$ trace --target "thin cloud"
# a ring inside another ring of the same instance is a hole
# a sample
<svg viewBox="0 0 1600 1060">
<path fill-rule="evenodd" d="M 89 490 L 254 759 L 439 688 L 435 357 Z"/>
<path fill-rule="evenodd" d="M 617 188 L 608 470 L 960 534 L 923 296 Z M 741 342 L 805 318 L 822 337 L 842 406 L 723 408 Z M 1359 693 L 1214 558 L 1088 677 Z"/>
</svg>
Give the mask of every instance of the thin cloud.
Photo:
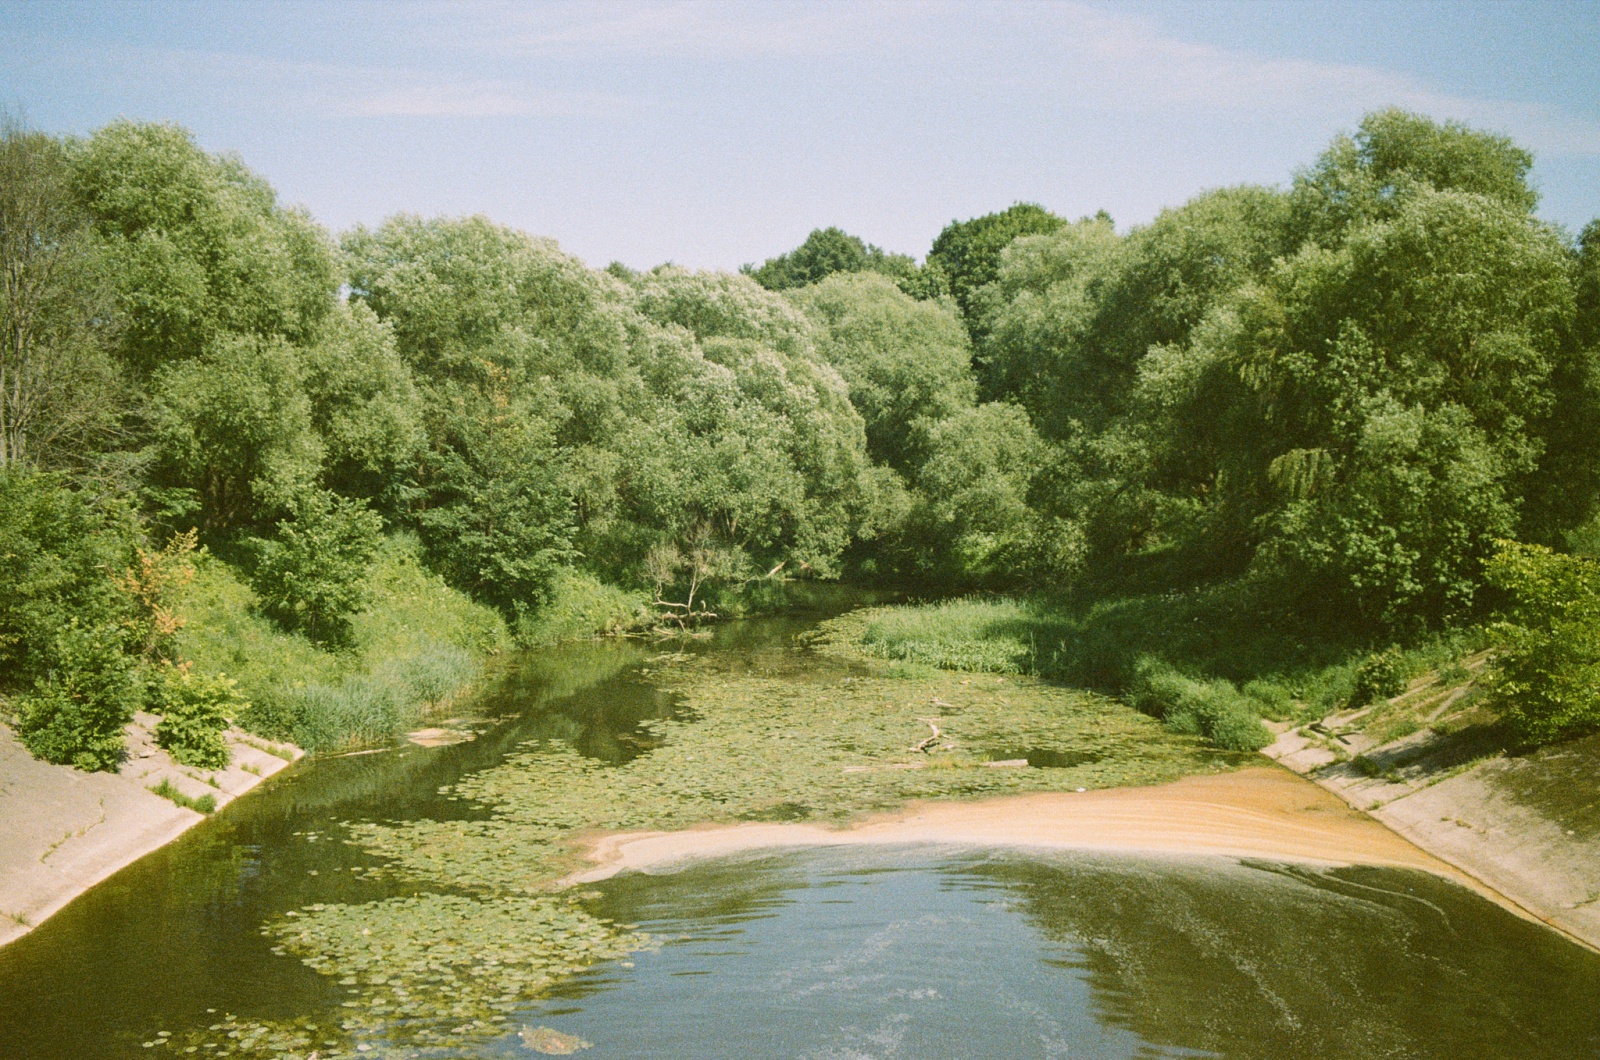
<svg viewBox="0 0 1600 1060">
<path fill-rule="evenodd" d="M 1058 48 L 1052 65 L 1062 87 L 1084 106 L 1101 106 L 1169 116 L 1182 112 L 1207 111 L 1336 116 L 1394 105 L 1507 132 L 1542 153 L 1569 156 L 1600 156 L 1600 121 L 1547 106 L 1465 96 L 1442 91 L 1413 77 L 1370 66 L 1270 57 L 1183 40 L 1163 34 L 1158 23 L 1143 17 L 1117 15 L 1073 4 L 1029 10 L 1041 34 Z"/>
<path fill-rule="evenodd" d="M 469 8 L 480 29 L 475 45 L 496 52 L 565 59 L 628 56 L 723 59 L 834 54 L 880 46 L 893 36 L 892 29 L 915 6 L 904 4 L 848 4 L 819 2 L 804 4 L 731 4 L 700 0 L 621 5 L 531 6 L 519 4 L 482 4 Z M 464 9 L 452 6 L 441 10 L 459 15 Z"/>
<path fill-rule="evenodd" d="M 332 104 L 339 114 L 356 117 L 441 117 L 474 118 L 529 116 L 540 117 L 588 117 L 617 116 L 642 109 L 640 104 L 625 97 L 600 94 L 541 90 L 536 87 L 503 81 L 453 82 L 425 79 Z"/>
</svg>

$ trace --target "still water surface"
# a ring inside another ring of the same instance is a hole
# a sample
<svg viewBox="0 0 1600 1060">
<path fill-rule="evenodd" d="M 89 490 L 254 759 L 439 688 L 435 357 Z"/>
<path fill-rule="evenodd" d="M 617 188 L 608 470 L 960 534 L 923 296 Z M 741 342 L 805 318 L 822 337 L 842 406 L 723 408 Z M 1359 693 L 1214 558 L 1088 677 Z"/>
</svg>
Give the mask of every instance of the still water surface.
<svg viewBox="0 0 1600 1060">
<path fill-rule="evenodd" d="M 703 863 L 675 874 L 622 876 L 597 886 L 586 904 L 597 915 L 635 924 L 666 941 L 659 950 L 596 966 L 515 1015 L 509 1027 L 551 1027 L 592 1042 L 584 1057 L 1441 1057 L 1600 1057 L 1600 958 L 1427 874 L 1368 869 L 1325 871 L 1215 859 L 1162 860 L 913 849 L 811 851 Z M 260 927 L 285 912 L 315 902 L 362 902 L 412 891 L 405 883 L 352 874 L 375 859 L 342 842 L 342 821 L 464 817 L 483 812 L 439 795 L 439 787 L 496 764 L 530 737 L 565 739 L 586 756 L 619 763 L 651 749 L 639 722 L 672 714 L 675 704 L 641 672 L 649 651 L 636 643 L 602 643 L 546 652 L 508 669 L 487 702 L 493 722 L 472 744 L 307 762 L 93 890 L 0 955 L 0 1060 L 152 1056 L 140 1046 L 158 1030 L 204 1026 L 226 1012 L 258 1019 L 337 1018 L 343 995 L 333 981 L 272 950 Z M 738 654 L 753 668 L 775 659 L 810 621 L 791 617 L 730 625 L 697 649 Z M 457 1056 L 536 1056 L 515 1033 Z"/>
</svg>

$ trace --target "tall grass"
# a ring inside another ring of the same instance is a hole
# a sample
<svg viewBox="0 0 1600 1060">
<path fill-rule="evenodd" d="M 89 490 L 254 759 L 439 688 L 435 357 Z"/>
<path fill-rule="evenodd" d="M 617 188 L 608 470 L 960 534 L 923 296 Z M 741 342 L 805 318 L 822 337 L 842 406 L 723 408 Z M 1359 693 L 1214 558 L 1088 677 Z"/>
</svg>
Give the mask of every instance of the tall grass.
<svg viewBox="0 0 1600 1060">
<path fill-rule="evenodd" d="M 400 535 L 386 542 L 368 578 L 368 607 L 353 617 L 350 647 L 331 653 L 281 629 L 258 612 L 254 595 L 237 571 L 216 557 L 202 553 L 180 609 L 187 620 L 178 640 L 179 652 L 204 672 L 223 672 L 236 679 L 250 706 L 237 721 L 245 728 L 271 738 L 290 740 L 308 750 L 324 751 L 385 741 L 416 723 L 426 712 L 444 707 L 478 676 L 483 655 L 509 647 L 510 637 L 499 614 L 468 599 L 422 567 L 415 539 Z"/>
<path fill-rule="evenodd" d="M 628 591 L 606 585 L 587 572 L 573 569 L 562 569 L 554 580 L 550 594 L 538 611 L 521 617 L 516 624 L 515 635 L 518 643 L 528 648 L 649 626 L 654 619 L 648 608 L 649 596 L 641 591 Z"/>
<path fill-rule="evenodd" d="M 1041 598 L 973 597 L 875 610 L 830 625 L 828 636 L 870 656 L 955 670 L 1030 674 L 1119 695 L 1177 730 L 1202 734 L 1223 748 L 1257 749 L 1270 738 L 1258 719 L 1302 721 L 1353 705 L 1374 665 L 1371 649 L 1315 639 L 1280 621 L 1238 585 L 1213 590 L 1100 600 L 1078 607 Z M 1406 680 L 1443 667 L 1484 646 L 1484 632 L 1469 627 L 1384 651 L 1381 662 Z"/>
</svg>

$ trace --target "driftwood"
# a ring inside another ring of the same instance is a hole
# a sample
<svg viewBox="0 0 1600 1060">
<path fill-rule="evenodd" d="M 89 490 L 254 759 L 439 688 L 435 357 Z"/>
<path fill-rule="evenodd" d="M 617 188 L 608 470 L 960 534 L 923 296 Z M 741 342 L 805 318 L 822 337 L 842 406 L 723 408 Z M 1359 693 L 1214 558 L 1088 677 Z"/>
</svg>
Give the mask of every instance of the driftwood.
<svg viewBox="0 0 1600 1060">
<path fill-rule="evenodd" d="M 927 753 L 941 739 L 942 733 L 938 726 L 933 719 L 921 718 L 917 720 L 923 721 L 929 725 L 932 732 L 931 736 L 920 741 L 912 747 L 912 752 Z"/>
</svg>

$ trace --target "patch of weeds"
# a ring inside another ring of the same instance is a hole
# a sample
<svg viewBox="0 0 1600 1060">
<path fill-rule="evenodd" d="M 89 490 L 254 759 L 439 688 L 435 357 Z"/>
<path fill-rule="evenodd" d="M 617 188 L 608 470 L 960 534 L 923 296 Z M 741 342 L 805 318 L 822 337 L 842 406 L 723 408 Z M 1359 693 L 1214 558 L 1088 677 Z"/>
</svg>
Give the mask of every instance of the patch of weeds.
<svg viewBox="0 0 1600 1060">
<path fill-rule="evenodd" d="M 1383 724 L 1369 730 L 1379 744 L 1384 744 L 1414 734 L 1424 727 L 1415 717 L 1403 716 L 1386 720 Z"/>
<path fill-rule="evenodd" d="M 186 795 L 171 784 L 170 780 L 163 778 L 159 784 L 148 789 L 154 794 L 166 798 L 181 807 L 191 809 L 206 815 L 215 812 L 217 806 L 215 797 L 209 794 L 194 798 Z"/>
</svg>

